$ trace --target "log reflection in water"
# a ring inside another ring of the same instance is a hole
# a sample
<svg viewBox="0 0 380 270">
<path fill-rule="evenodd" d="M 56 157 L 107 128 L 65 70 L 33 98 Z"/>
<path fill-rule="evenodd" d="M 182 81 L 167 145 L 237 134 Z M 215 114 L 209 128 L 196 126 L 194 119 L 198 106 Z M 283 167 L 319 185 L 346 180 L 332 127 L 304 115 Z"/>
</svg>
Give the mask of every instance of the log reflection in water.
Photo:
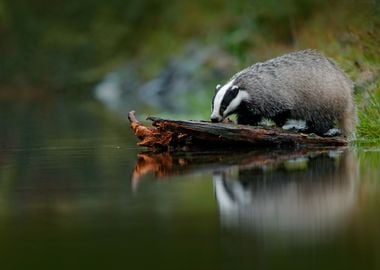
<svg viewBox="0 0 380 270">
<path fill-rule="evenodd" d="M 163 178 L 176 175 L 181 175 L 195 173 L 202 171 L 206 172 L 223 171 L 227 171 L 233 168 L 237 168 L 241 170 L 246 170 L 252 168 L 261 168 L 270 165 L 280 164 L 288 160 L 295 160 L 301 158 L 307 158 L 311 156 L 316 156 L 332 152 L 327 148 L 319 149 L 296 149 L 292 150 L 286 149 L 265 149 L 246 151 L 236 151 L 231 150 L 215 151 L 183 152 L 162 152 L 160 153 L 149 151 L 139 153 L 137 157 L 137 162 L 132 174 L 132 183 L 135 188 L 145 175 L 149 173 L 154 173 L 157 178 Z M 342 151 L 346 148 L 333 148 L 337 151 Z"/>
</svg>

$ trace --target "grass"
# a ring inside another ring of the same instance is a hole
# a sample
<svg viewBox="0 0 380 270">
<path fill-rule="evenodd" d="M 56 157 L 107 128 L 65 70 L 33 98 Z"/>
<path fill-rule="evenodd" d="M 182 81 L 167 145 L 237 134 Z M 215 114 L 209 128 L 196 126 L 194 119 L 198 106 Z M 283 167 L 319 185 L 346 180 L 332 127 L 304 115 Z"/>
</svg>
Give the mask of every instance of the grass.
<svg viewBox="0 0 380 270">
<path fill-rule="evenodd" d="M 357 135 L 359 140 L 367 140 L 375 142 L 380 142 L 380 98 L 372 94 L 370 94 L 368 98 L 365 102 L 366 104 L 358 111 L 359 123 L 357 127 Z"/>
</svg>

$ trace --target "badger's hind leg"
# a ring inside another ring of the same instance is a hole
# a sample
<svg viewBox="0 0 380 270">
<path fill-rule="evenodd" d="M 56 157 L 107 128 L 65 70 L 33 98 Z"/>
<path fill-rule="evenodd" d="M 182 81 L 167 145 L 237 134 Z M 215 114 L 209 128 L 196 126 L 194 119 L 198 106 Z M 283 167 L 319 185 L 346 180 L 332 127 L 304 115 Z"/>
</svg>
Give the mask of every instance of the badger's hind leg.
<svg viewBox="0 0 380 270">
<path fill-rule="evenodd" d="M 341 129 L 342 133 L 345 137 L 349 137 L 350 139 L 354 139 L 355 137 L 354 131 L 357 120 L 356 110 L 353 102 L 352 101 L 347 105 L 346 109 L 338 119 L 338 125 Z"/>
<path fill-rule="evenodd" d="M 311 120 L 306 121 L 306 123 L 307 127 L 305 132 L 308 133 L 314 133 L 320 136 L 324 136 L 328 131 L 334 127 L 334 121 L 332 120 L 322 119 L 318 121 L 309 121 Z"/>
<path fill-rule="evenodd" d="M 329 130 L 325 133 L 323 135 L 327 137 L 341 136 L 342 134 L 341 130 L 336 128 L 333 128 Z"/>
</svg>

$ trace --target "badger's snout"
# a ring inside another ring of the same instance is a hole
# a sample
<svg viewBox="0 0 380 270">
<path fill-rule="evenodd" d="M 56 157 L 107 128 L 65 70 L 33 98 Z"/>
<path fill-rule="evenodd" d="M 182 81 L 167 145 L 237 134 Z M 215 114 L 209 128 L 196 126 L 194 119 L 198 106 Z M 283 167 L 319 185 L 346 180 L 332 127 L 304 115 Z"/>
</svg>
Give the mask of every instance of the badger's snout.
<svg viewBox="0 0 380 270">
<path fill-rule="evenodd" d="M 215 123 L 220 122 L 219 117 L 211 117 L 211 122 Z"/>
<path fill-rule="evenodd" d="M 216 122 L 221 122 L 223 119 L 224 118 L 217 113 L 213 112 L 210 117 L 211 122 L 218 123 Z"/>
</svg>

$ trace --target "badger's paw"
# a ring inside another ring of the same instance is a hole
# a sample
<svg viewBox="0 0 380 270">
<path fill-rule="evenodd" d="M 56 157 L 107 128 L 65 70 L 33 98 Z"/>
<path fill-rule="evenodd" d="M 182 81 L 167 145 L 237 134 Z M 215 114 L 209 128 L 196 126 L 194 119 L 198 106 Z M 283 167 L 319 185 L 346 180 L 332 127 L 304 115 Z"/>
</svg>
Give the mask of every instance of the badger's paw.
<svg viewBox="0 0 380 270">
<path fill-rule="evenodd" d="M 290 119 L 292 120 L 288 120 L 286 124 L 282 126 L 282 129 L 286 130 L 299 132 L 303 132 L 307 130 L 306 123 L 305 121 L 301 120 L 294 120 Z"/>
<path fill-rule="evenodd" d="M 327 132 L 322 135 L 328 137 L 341 136 L 342 134 L 342 133 L 339 129 L 335 128 L 333 128 L 327 131 Z"/>
</svg>

